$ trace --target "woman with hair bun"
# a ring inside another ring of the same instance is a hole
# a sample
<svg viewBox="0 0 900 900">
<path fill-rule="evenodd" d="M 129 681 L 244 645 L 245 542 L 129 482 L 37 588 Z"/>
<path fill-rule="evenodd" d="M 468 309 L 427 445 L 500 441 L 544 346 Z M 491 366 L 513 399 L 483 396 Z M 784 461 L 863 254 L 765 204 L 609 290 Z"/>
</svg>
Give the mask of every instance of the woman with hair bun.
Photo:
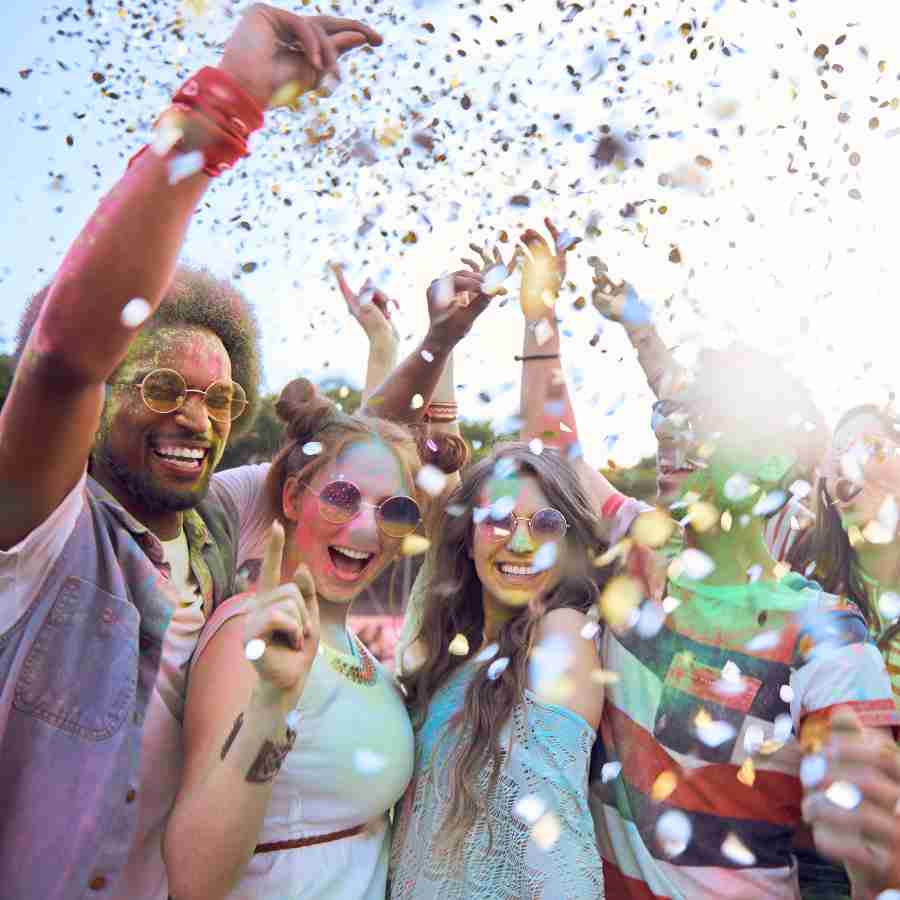
<svg viewBox="0 0 900 900">
<path fill-rule="evenodd" d="M 433 434 L 418 442 L 408 428 L 387 419 L 412 421 L 413 392 L 429 398 L 451 351 L 488 304 L 476 276 L 462 277 L 449 303 L 430 303 L 431 327 L 423 344 L 400 366 L 369 402 L 383 418 L 345 414 L 302 378 L 284 388 L 275 409 L 287 426 L 284 443 L 270 466 L 243 467 L 218 485 L 223 501 L 241 510 L 239 561 L 263 559 L 254 592 L 224 602 L 207 624 L 192 661 L 184 724 L 184 779 L 166 831 L 164 849 L 173 898 L 327 898 L 331 900 L 381 900 L 385 896 L 390 835 L 389 810 L 404 791 L 412 771 L 413 737 L 402 694 L 394 679 L 345 625 L 352 602 L 401 551 L 429 511 L 429 496 L 416 485 L 422 461 L 448 469 L 463 458 L 454 436 Z M 456 302 L 464 290 L 473 298 Z"/>
</svg>

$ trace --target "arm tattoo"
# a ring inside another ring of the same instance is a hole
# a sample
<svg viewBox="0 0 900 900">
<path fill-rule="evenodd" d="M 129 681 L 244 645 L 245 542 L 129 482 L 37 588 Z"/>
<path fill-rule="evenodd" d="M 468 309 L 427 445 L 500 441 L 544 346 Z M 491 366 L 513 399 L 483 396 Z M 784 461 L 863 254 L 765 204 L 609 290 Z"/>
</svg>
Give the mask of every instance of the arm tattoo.
<svg viewBox="0 0 900 900">
<path fill-rule="evenodd" d="M 243 725 L 244 716 L 241 712 L 235 721 L 231 731 L 226 740 L 221 750 L 220 759 L 224 761 L 226 756 Z"/>
<path fill-rule="evenodd" d="M 273 780 L 279 772 L 285 758 L 293 748 L 297 733 L 288 726 L 285 740 L 281 744 L 270 740 L 265 741 L 256 759 L 247 773 L 246 778 L 247 783 L 265 783 Z"/>
</svg>

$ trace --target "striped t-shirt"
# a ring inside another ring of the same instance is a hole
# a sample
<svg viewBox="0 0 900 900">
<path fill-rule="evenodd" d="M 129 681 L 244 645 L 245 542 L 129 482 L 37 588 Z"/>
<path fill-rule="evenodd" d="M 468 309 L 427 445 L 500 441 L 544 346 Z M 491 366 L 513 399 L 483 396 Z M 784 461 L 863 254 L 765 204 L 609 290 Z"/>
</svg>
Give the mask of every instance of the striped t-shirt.
<svg viewBox="0 0 900 900">
<path fill-rule="evenodd" d="M 591 770 L 591 804 L 603 861 L 607 896 L 632 900 L 710 897 L 749 898 L 798 898 L 797 877 L 791 851 L 791 836 L 801 820 L 799 727 L 826 723 L 836 706 L 851 705 L 867 725 L 895 725 L 898 720 L 883 662 L 856 607 L 820 590 L 793 573 L 778 583 L 761 581 L 732 587 L 710 586 L 685 580 L 669 582 L 669 595 L 681 600 L 658 633 L 642 638 L 638 627 L 617 634 L 608 628 L 603 638 L 603 667 L 619 677 L 610 685 Z"/>
</svg>

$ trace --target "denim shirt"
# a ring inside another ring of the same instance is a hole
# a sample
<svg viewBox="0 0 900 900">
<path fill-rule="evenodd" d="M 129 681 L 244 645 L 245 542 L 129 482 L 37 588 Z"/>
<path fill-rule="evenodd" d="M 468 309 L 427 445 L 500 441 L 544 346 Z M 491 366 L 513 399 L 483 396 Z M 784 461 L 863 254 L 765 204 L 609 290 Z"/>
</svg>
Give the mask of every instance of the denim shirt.
<svg viewBox="0 0 900 900">
<path fill-rule="evenodd" d="M 61 554 L 48 570 L 36 600 L 0 642 L 0 896 L 27 900 L 72 900 L 84 897 L 102 897 L 123 867 L 135 834 L 142 723 L 159 665 L 162 640 L 170 617 L 169 582 L 156 566 L 163 558 L 158 539 L 124 510 L 99 484 L 88 478 L 84 507 Z M 186 531 L 193 555 L 200 554 L 211 581 L 213 607 L 232 593 L 237 532 L 237 511 L 206 500 Z"/>
</svg>

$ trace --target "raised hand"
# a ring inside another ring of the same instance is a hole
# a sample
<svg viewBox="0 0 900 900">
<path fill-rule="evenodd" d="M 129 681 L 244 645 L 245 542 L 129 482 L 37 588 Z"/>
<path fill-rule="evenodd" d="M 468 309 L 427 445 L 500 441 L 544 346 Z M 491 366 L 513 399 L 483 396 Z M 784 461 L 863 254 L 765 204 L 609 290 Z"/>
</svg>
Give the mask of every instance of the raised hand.
<svg viewBox="0 0 900 900">
<path fill-rule="evenodd" d="M 359 21 L 328 16 L 302 17 L 263 3 L 255 3 L 247 9 L 237 27 L 227 42 L 219 67 L 235 77 L 263 108 L 291 104 L 302 94 L 315 88 L 327 72 L 339 78 L 338 58 L 342 54 L 363 44 L 380 45 L 382 40 L 376 31 Z"/>
<path fill-rule="evenodd" d="M 630 285 L 624 280 L 617 284 L 608 276 L 608 268 L 605 262 L 598 257 L 590 256 L 587 263 L 594 269 L 592 300 L 594 306 L 603 316 L 617 322 L 624 323 L 623 314 Z"/>
<path fill-rule="evenodd" d="M 292 580 L 282 585 L 281 580 L 285 533 L 280 523 L 274 522 L 270 530 L 256 592 L 245 600 L 246 613 L 244 639 L 247 656 L 255 667 L 260 679 L 260 688 L 274 701 L 281 702 L 286 712 L 293 708 L 303 691 L 307 675 L 317 655 L 320 633 L 319 612 L 315 585 L 307 567 L 300 564 Z"/>
<path fill-rule="evenodd" d="M 461 270 L 432 282 L 426 293 L 430 323 L 429 334 L 447 347 L 455 346 L 468 332 L 479 315 L 485 311 L 490 304 L 491 296 L 483 291 L 484 276 L 479 272 Z"/>
<path fill-rule="evenodd" d="M 370 279 L 366 280 L 358 293 L 350 288 L 345 278 L 341 264 L 334 263 L 330 266 L 338 282 L 339 288 L 347 304 L 348 310 L 353 317 L 360 325 L 372 343 L 396 345 L 400 339 L 390 313 L 390 305 L 399 308 L 397 301 L 390 298 L 374 285 Z"/>
<path fill-rule="evenodd" d="M 490 296 L 497 295 L 505 295 L 509 292 L 502 286 L 502 282 L 512 273 L 521 255 L 521 248 L 517 247 L 509 263 L 505 262 L 499 248 L 495 245 L 492 251 L 493 256 L 488 255 L 485 249 L 471 242 L 469 246 L 480 258 L 481 264 L 472 259 L 463 257 L 461 261 L 475 272 L 484 276 L 482 284 L 482 291 Z"/>
<path fill-rule="evenodd" d="M 864 728 L 852 711 L 839 708 L 831 720 L 831 738 L 825 748 L 826 767 L 820 782 L 807 787 L 802 809 L 805 821 L 811 825 L 816 846 L 820 853 L 845 865 L 850 873 L 854 897 L 873 898 L 885 889 L 900 887 L 900 752 L 887 730 Z"/>
<path fill-rule="evenodd" d="M 582 240 L 561 234 L 550 219 L 546 218 L 544 222 L 554 242 L 553 249 L 540 233 L 533 229 L 526 230 L 521 236 L 521 243 L 528 250 L 528 254 L 518 253 L 524 261 L 520 296 L 523 312 L 529 321 L 543 318 L 554 305 L 567 270 L 567 253 Z"/>
</svg>

